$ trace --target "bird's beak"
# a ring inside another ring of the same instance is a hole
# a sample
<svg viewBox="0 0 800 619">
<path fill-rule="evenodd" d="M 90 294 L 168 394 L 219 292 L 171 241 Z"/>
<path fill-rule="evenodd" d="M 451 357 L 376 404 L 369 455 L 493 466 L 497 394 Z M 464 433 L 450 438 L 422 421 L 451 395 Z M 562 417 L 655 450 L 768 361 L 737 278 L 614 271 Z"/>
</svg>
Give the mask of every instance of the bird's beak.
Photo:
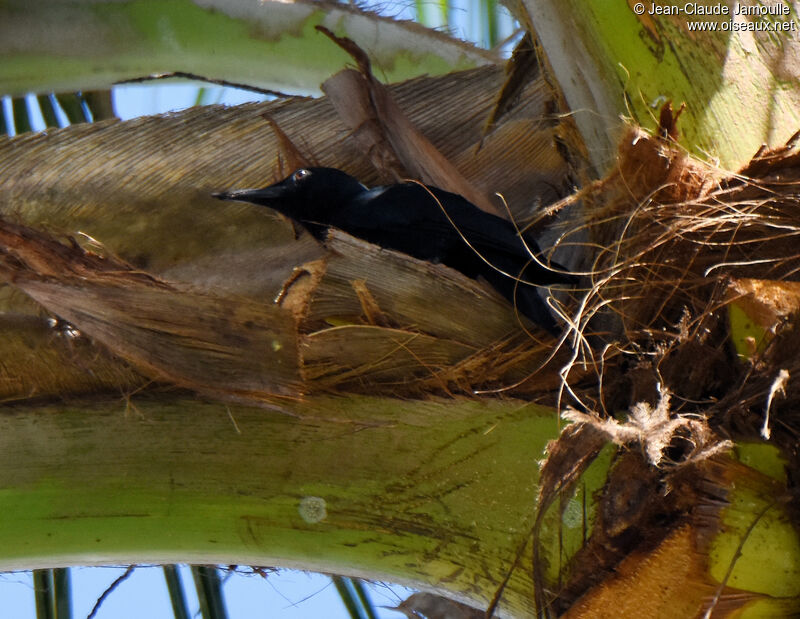
<svg viewBox="0 0 800 619">
<path fill-rule="evenodd" d="M 212 196 L 221 200 L 231 200 L 248 202 L 268 206 L 283 198 L 285 193 L 285 188 L 278 186 L 271 186 L 260 189 L 249 189 L 237 190 L 213 193 Z"/>
</svg>

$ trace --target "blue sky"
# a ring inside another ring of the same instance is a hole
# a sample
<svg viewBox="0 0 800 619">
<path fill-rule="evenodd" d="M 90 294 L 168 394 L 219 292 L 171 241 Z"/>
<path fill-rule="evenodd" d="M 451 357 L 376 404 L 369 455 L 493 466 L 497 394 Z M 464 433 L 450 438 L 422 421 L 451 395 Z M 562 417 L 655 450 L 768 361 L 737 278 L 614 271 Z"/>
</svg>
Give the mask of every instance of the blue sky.
<svg viewBox="0 0 800 619">
<path fill-rule="evenodd" d="M 310 617 L 323 617 L 331 619 L 348 619 L 349 616 L 328 576 L 291 570 L 282 570 L 265 578 L 251 574 L 231 574 L 225 581 L 223 589 L 229 619 L 304 619 Z M 138 568 L 106 598 L 95 617 L 101 619 L 173 619 L 162 570 L 156 566 L 144 566 Z M 73 618 L 80 619 L 87 617 L 97 601 L 109 585 L 126 570 L 120 567 L 80 567 L 71 569 L 73 600 Z M 30 572 L 0 574 L 0 616 L 7 619 L 35 619 L 35 612 L 32 577 Z M 396 605 L 412 592 L 396 585 L 369 584 L 369 594 L 380 618 L 391 619 L 403 618 L 403 614 L 380 607 Z M 188 568 L 182 567 L 180 571 L 190 611 L 195 614 L 198 610 L 198 603 Z"/>
</svg>

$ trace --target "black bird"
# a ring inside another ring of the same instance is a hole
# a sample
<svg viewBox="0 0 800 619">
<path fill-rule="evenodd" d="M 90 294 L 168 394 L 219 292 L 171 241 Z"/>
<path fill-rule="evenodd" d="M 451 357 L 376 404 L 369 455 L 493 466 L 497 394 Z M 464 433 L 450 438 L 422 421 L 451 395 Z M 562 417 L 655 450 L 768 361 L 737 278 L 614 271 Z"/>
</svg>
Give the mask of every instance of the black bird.
<svg viewBox="0 0 800 619">
<path fill-rule="evenodd" d="M 435 187 L 406 183 L 368 188 L 347 173 L 332 168 L 313 167 L 298 169 L 284 180 L 262 189 L 237 190 L 212 194 L 219 199 L 244 201 L 271 208 L 301 224 L 319 241 L 325 242 L 328 229 L 332 227 L 385 248 L 399 251 L 420 259 L 449 266 L 474 279 L 482 277 L 532 321 L 553 333 L 557 332 L 556 323 L 535 287 L 556 284 L 575 284 L 576 278 L 559 265 L 552 263 L 553 269 L 544 268 L 531 259 L 532 251 L 540 261 L 541 250 L 530 236 L 523 235 L 524 243 L 511 222 L 481 210 L 459 195 Z"/>
</svg>

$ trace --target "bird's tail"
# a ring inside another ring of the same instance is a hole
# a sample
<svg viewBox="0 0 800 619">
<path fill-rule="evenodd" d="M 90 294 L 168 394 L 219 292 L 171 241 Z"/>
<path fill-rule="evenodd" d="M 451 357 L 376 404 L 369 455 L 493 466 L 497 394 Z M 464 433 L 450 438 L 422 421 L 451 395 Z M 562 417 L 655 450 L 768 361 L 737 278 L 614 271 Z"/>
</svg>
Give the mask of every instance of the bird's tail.
<svg viewBox="0 0 800 619">
<path fill-rule="evenodd" d="M 556 321 L 539 291 L 539 287 L 523 281 L 518 282 L 514 279 L 496 271 L 492 270 L 482 274 L 484 278 L 518 310 L 520 314 L 524 315 L 534 323 L 554 335 L 558 335 L 560 330 Z"/>
<path fill-rule="evenodd" d="M 498 255 L 491 257 L 492 266 L 482 265 L 480 275 L 516 307 L 520 313 L 552 334 L 559 335 L 560 329 L 540 291 L 548 286 L 556 284 L 573 285 L 578 284 L 578 276 L 569 273 L 563 266 L 551 262 L 551 268 L 546 268 L 534 261 L 522 261 Z"/>
</svg>

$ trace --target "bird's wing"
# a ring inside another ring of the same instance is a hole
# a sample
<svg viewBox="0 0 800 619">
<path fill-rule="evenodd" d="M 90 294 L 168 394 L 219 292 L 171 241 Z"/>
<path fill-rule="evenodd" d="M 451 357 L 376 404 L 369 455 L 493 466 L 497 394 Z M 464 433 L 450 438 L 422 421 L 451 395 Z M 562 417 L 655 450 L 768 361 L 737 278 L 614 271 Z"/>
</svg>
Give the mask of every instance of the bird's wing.
<svg viewBox="0 0 800 619">
<path fill-rule="evenodd" d="M 436 208 L 428 193 L 420 186 L 407 184 L 374 188 L 356 197 L 341 208 L 331 222 L 333 226 L 383 247 L 395 249 L 432 262 L 441 262 L 456 238 L 452 227 Z"/>
<path fill-rule="evenodd" d="M 436 189 L 407 184 L 373 189 L 360 195 L 338 209 L 330 224 L 364 240 L 432 262 L 441 262 L 473 278 L 482 277 L 530 319 L 553 333 L 557 331 L 556 324 L 545 303 L 533 286 L 519 285 L 515 278 L 522 274 L 522 280 L 537 286 L 572 282 L 570 278 L 532 262 L 530 252 L 540 253 L 538 246 L 532 241 L 525 247 L 512 223 L 481 211 L 459 195 Z"/>
<path fill-rule="evenodd" d="M 458 229 L 474 251 L 497 268 L 505 271 L 514 276 L 520 275 L 521 269 L 525 266 L 523 278 L 533 283 L 549 285 L 555 283 L 576 284 L 576 278 L 566 273 L 568 269 L 555 262 L 549 262 L 543 255 L 541 248 L 532 236 L 520 233 L 518 228 L 510 221 L 482 211 L 461 196 L 436 188 L 429 188 L 437 199 L 448 211 L 447 224 Z M 549 263 L 549 267 L 541 265 Z"/>
<path fill-rule="evenodd" d="M 367 228 L 367 232 L 377 227 L 425 236 L 459 239 L 462 234 L 471 244 L 519 255 L 524 249 L 511 223 L 482 211 L 459 195 L 435 188 L 408 183 L 383 187 L 377 187 L 362 194 L 348 206 L 347 210 L 354 210 L 364 213 L 365 217 L 349 217 L 349 219 L 363 222 L 361 227 Z"/>
<path fill-rule="evenodd" d="M 409 183 L 375 188 L 361 195 L 347 207 L 345 218 L 352 225 L 350 229 L 334 224 L 357 236 L 385 247 L 390 247 L 426 260 L 449 264 L 473 278 L 485 270 L 484 260 L 504 271 L 516 276 L 527 263 L 526 278 L 535 283 L 571 283 L 572 279 L 537 265 L 532 259 L 531 252 L 541 261 L 541 250 L 533 239 L 527 237 L 524 244 L 511 222 L 482 211 L 459 195 L 436 188 Z"/>
</svg>

